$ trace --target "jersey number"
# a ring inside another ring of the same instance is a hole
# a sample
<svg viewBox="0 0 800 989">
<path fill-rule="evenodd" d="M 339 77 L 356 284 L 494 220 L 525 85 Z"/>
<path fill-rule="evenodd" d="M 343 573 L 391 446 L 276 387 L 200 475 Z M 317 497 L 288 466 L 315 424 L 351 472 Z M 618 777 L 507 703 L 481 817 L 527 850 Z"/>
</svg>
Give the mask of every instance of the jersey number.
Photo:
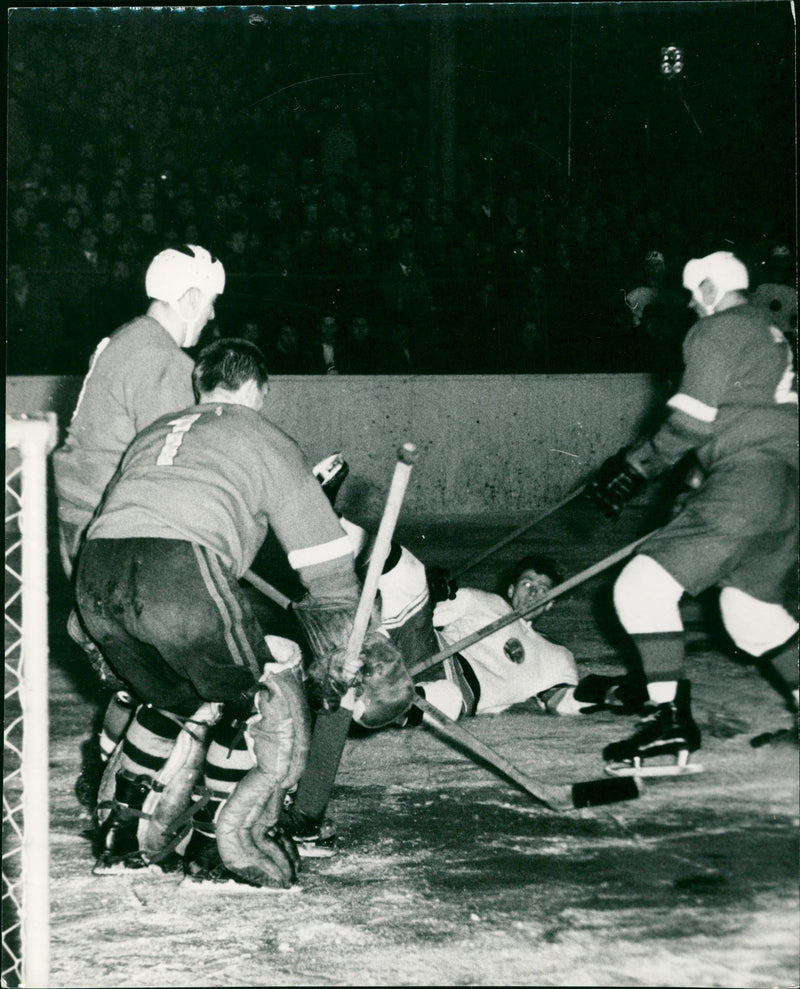
<svg viewBox="0 0 800 989">
<path fill-rule="evenodd" d="M 173 428 L 166 438 L 156 462 L 157 466 L 171 466 L 187 432 L 195 422 L 199 419 L 201 414 L 193 414 L 178 418 L 169 423 Z"/>
</svg>

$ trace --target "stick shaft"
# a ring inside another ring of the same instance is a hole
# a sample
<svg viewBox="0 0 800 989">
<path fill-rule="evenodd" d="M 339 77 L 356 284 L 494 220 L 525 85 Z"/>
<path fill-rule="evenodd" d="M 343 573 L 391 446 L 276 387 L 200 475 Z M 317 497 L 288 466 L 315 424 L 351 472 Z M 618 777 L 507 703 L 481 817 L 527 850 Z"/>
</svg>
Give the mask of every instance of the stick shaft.
<svg viewBox="0 0 800 989">
<path fill-rule="evenodd" d="M 586 485 L 581 486 L 559 502 L 498 541 L 452 574 L 452 580 L 457 578 L 473 569 L 504 546 L 518 538 L 539 523 L 565 506 L 584 492 Z"/>
<path fill-rule="evenodd" d="M 243 578 L 266 597 L 272 600 L 284 609 L 288 609 L 292 602 L 290 598 L 283 594 L 262 578 L 257 575 L 251 570 L 248 570 L 244 573 Z"/>
<path fill-rule="evenodd" d="M 410 456 L 404 459 L 399 455 L 394 471 L 384 510 L 370 557 L 367 571 L 348 643 L 347 656 L 344 669 L 345 679 L 356 674 L 360 665 L 359 658 L 363 642 L 373 608 L 379 582 L 385 562 L 390 550 L 393 535 L 404 498 L 410 475 L 413 461 Z M 411 443 L 400 449 L 415 454 L 416 450 Z"/>
<path fill-rule="evenodd" d="M 415 705 L 431 717 L 442 734 L 516 783 L 537 800 L 552 810 L 563 810 L 570 806 L 571 786 L 549 786 L 545 784 L 537 783 L 501 755 L 444 714 L 427 700 L 418 696 L 415 700 Z"/>
<path fill-rule="evenodd" d="M 438 732 L 448 740 L 459 746 L 475 758 L 481 760 L 518 785 L 547 808 L 559 812 L 573 809 L 611 804 L 638 798 L 641 791 L 641 784 L 634 777 L 593 780 L 571 784 L 547 784 L 534 780 L 501 755 L 444 714 L 422 697 L 415 699 L 415 705 L 428 714 L 436 724 Z"/>
<path fill-rule="evenodd" d="M 426 658 L 416 661 L 410 668 L 411 675 L 416 676 L 445 659 L 465 649 L 491 634 L 511 624 L 519 619 L 529 618 L 550 601 L 581 584 L 614 565 L 633 553 L 638 546 L 653 534 L 649 533 L 558 585 L 539 599 L 534 607 L 523 612 L 512 611 L 486 626 Z"/>
</svg>

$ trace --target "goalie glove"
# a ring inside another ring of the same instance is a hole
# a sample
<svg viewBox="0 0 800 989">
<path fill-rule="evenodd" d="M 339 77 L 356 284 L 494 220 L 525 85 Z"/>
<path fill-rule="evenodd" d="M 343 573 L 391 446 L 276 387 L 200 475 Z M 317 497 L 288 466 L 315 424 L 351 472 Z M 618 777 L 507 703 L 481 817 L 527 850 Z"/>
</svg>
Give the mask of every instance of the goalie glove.
<svg viewBox="0 0 800 989">
<path fill-rule="evenodd" d="M 364 728 L 377 729 L 403 719 L 413 704 L 415 693 L 413 681 L 406 667 L 401 653 L 388 636 L 378 633 L 365 642 L 361 652 L 362 667 L 355 686 L 355 703 L 353 709 L 353 719 Z"/>
<path fill-rule="evenodd" d="M 320 600 L 309 594 L 291 606 L 310 646 L 311 655 L 307 670 L 308 679 L 307 688 L 312 706 L 330 711 L 338 710 L 342 697 L 355 682 L 360 670 L 360 666 L 351 672 L 345 669 L 348 656 L 348 645 L 356 610 L 356 602 L 346 599 Z M 377 608 L 373 612 L 365 637 L 362 653 L 378 632 Z"/>
<path fill-rule="evenodd" d="M 587 486 L 587 496 L 596 503 L 607 517 L 615 519 L 619 516 L 624 506 L 645 488 L 648 479 L 627 459 L 628 447 L 623 447 L 604 462 Z"/>
</svg>

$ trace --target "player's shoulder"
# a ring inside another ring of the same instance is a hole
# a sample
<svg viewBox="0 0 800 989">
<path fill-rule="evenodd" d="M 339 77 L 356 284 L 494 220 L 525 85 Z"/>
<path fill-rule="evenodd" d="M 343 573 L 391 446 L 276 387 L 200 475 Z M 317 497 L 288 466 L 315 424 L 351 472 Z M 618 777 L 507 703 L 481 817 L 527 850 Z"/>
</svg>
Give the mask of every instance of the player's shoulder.
<svg viewBox="0 0 800 989">
<path fill-rule="evenodd" d="M 181 350 L 163 326 L 151 317 L 146 315 L 139 315 L 118 327 L 108 337 L 107 357 L 137 361 L 141 364 L 146 353 L 151 359 L 160 352 L 182 358 L 190 365 L 194 364 L 188 354 Z M 133 364 L 131 370 L 136 369 Z"/>
<path fill-rule="evenodd" d="M 737 348 L 745 337 L 769 333 L 770 319 L 761 307 L 749 301 L 702 318 L 696 322 L 687 335 L 687 343 L 711 344 L 722 349 Z"/>
</svg>

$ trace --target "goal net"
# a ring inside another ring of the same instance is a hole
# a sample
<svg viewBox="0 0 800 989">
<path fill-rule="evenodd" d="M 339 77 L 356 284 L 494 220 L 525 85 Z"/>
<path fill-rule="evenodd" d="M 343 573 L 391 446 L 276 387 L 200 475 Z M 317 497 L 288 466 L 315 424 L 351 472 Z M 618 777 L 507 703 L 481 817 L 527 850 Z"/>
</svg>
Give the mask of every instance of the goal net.
<svg viewBox="0 0 800 989">
<path fill-rule="evenodd" d="M 2 872 L 2 987 L 47 987 L 49 964 L 48 628 L 46 518 L 47 458 L 56 443 L 56 415 L 49 413 L 41 415 L 6 415 L 5 554 L 5 647 Z"/>
</svg>

